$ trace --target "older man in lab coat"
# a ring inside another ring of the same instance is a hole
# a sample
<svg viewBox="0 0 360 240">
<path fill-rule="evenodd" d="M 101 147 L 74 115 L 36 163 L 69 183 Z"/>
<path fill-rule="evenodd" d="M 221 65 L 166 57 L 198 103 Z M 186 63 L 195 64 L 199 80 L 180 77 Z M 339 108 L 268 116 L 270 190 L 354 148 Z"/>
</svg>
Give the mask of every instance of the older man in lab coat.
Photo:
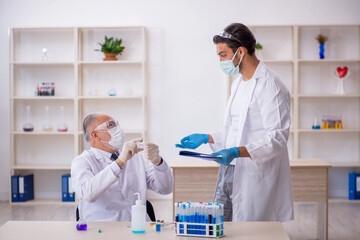
<svg viewBox="0 0 360 240">
<path fill-rule="evenodd" d="M 131 207 L 135 202 L 135 193 L 138 192 L 143 203 L 145 206 L 147 197 L 146 193 L 148 188 L 160 194 L 168 194 L 172 192 L 173 188 L 173 177 L 170 169 L 166 162 L 159 156 L 159 149 L 157 145 L 150 143 L 146 144 L 143 149 L 138 147 L 137 142 L 142 142 L 141 138 L 126 142 L 124 140 L 124 134 L 117 121 L 105 114 L 90 114 L 83 120 L 83 128 L 85 140 L 90 142 L 91 148 L 85 151 L 74 159 L 71 166 L 72 185 L 79 199 L 79 204 L 80 218 L 85 221 L 131 221 Z M 146 159 L 140 152 L 145 149 Z"/>
<path fill-rule="evenodd" d="M 220 132 L 209 134 L 192 134 L 183 138 L 177 147 L 194 149 L 205 143 L 209 143 L 214 155 L 222 158 L 214 160 L 220 164 L 217 184 L 214 198 L 214 202 L 224 204 L 224 221 L 287 221 L 293 219 L 293 205 L 288 151 L 287 146 L 291 121 L 290 114 L 290 105 L 291 101 L 289 92 L 280 77 L 256 57 L 255 52 L 256 40 L 250 30 L 244 25 L 240 23 L 233 23 L 228 26 L 219 34 L 213 38 L 220 61 L 220 66 L 225 74 L 230 76 L 239 75 L 233 82 L 226 112 L 224 128 Z"/>
</svg>

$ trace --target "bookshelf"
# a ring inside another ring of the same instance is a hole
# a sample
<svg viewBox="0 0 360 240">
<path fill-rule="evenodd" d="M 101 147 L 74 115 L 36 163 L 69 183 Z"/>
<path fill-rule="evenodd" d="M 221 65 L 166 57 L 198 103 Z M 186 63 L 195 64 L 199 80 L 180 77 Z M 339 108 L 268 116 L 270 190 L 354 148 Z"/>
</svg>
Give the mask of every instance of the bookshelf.
<svg viewBox="0 0 360 240">
<path fill-rule="evenodd" d="M 78 204 L 61 201 L 61 174 L 69 174 L 72 159 L 83 151 L 88 146 L 84 143 L 82 131 L 82 119 L 91 112 L 104 112 L 118 119 L 128 138 L 141 137 L 146 138 L 146 71 L 145 67 L 146 55 L 145 28 L 141 26 L 116 26 L 112 27 L 73 27 L 37 28 L 9 28 L 9 39 L 10 125 L 10 175 L 34 173 L 35 199 L 27 202 L 15 202 L 10 204 Z M 118 61 L 103 61 L 103 53 L 93 50 L 100 47 L 96 43 L 104 41 L 105 35 L 123 39 L 123 45 L 126 47 L 122 55 L 118 55 Z M 55 82 L 55 96 L 35 96 L 36 85 L 42 82 Z M 26 121 L 26 106 L 31 106 L 31 122 L 34 126 L 34 132 L 24 132 L 22 128 Z M 64 106 L 64 118 L 68 128 L 68 132 L 57 132 L 57 125 L 60 120 L 60 106 Z M 45 118 L 45 106 L 49 106 L 49 120 L 53 127 L 53 131 L 47 133 L 41 129 Z M 116 96 L 108 96 L 109 89 L 116 90 Z M 43 48 L 47 48 L 46 57 L 43 56 Z"/>
</svg>

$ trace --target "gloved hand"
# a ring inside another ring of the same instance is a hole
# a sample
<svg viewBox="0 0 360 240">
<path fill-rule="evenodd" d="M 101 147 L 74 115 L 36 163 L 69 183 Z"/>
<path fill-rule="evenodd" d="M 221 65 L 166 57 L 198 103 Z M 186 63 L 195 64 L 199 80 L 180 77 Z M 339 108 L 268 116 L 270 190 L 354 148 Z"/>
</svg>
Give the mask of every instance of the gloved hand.
<svg viewBox="0 0 360 240">
<path fill-rule="evenodd" d="M 136 143 L 139 142 L 140 142 L 144 139 L 140 138 L 138 138 L 124 143 L 124 145 L 120 155 L 118 159 L 122 162 L 125 163 L 129 160 L 137 153 L 143 150 L 138 148 Z"/>
<path fill-rule="evenodd" d="M 159 154 L 159 147 L 155 144 L 151 143 L 147 143 L 149 144 L 146 144 L 146 158 L 151 161 L 154 165 L 158 166 L 161 162 L 161 158 Z"/>
<path fill-rule="evenodd" d="M 181 144 L 176 144 L 175 146 L 180 148 L 184 148 L 195 149 L 201 145 L 204 144 L 208 143 L 209 138 L 207 134 L 200 134 L 196 133 L 185 137 L 182 139 L 180 140 Z"/>
<path fill-rule="evenodd" d="M 215 156 L 221 155 L 221 158 L 213 160 L 215 161 L 226 166 L 228 166 L 234 158 L 238 158 L 240 153 L 237 147 L 233 147 L 233 148 L 224 149 L 220 151 L 211 154 Z"/>
</svg>

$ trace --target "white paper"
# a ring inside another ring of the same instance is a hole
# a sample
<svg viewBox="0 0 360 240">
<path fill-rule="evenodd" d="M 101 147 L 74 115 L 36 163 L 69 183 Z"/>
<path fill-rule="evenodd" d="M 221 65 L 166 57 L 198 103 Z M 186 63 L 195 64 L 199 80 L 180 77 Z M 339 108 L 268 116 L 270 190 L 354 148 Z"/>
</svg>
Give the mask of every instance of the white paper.
<svg viewBox="0 0 360 240">
<path fill-rule="evenodd" d="M 356 191 L 359 192 L 360 192 L 360 176 L 357 176 L 356 179 Z"/>
</svg>

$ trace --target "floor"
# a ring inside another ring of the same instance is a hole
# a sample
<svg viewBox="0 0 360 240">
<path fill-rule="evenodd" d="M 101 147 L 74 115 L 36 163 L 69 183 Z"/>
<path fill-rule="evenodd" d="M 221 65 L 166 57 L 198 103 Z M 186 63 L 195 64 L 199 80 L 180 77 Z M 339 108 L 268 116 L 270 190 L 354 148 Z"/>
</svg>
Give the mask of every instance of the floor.
<svg viewBox="0 0 360 240">
<path fill-rule="evenodd" d="M 360 239 L 360 201 L 353 202 L 349 201 L 330 201 L 329 206 L 329 240 L 351 240 Z M 69 221 L 75 221 L 75 206 L 67 205 L 42 205 L 10 206 L 8 202 L 0 202 L 0 226 L 10 220 L 33 220 L 44 221 L 48 220 Z M 317 215 L 317 209 L 318 205 L 313 203 L 295 203 L 295 220 L 283 224 L 283 225 L 291 240 L 302 239 L 316 239 L 317 229 L 316 231 Z M 155 210 L 157 218 L 167 221 L 172 221 L 172 200 L 151 200 Z"/>
</svg>

